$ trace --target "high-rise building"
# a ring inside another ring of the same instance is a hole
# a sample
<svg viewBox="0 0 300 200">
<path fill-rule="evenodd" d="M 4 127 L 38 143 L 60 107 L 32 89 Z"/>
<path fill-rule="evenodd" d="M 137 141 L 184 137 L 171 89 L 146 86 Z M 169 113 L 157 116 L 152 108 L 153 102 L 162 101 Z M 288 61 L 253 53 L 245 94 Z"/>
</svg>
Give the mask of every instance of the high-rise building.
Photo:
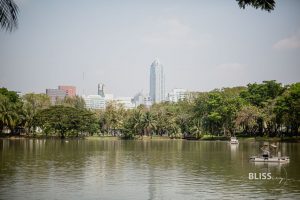
<svg viewBox="0 0 300 200">
<path fill-rule="evenodd" d="M 60 90 L 64 90 L 66 92 L 66 96 L 72 97 L 76 96 L 76 87 L 74 86 L 66 86 L 60 85 L 62 86 L 58 86 L 59 91 Z"/>
<path fill-rule="evenodd" d="M 164 75 L 163 68 L 162 64 L 160 63 L 158 59 L 155 59 L 150 68 L 150 96 L 153 103 L 157 103 L 161 102 L 165 100 L 165 79 Z"/>
<path fill-rule="evenodd" d="M 65 90 L 57 89 L 46 89 L 46 93 L 50 98 L 52 104 L 55 104 L 57 100 L 63 100 L 66 96 L 66 92 Z"/>
<path fill-rule="evenodd" d="M 99 82 L 98 87 L 98 95 L 103 96 L 101 97 L 105 97 L 104 90 L 104 84 L 100 84 Z"/>
</svg>

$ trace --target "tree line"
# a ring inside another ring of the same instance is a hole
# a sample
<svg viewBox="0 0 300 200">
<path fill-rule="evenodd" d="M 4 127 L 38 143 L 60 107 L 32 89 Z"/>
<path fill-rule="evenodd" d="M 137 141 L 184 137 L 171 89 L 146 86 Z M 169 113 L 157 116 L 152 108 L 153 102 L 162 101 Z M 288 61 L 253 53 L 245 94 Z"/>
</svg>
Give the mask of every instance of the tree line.
<svg viewBox="0 0 300 200">
<path fill-rule="evenodd" d="M 126 109 L 121 105 L 114 102 L 109 102 L 104 110 L 89 110 L 85 108 L 84 100 L 80 97 L 68 98 L 57 102 L 56 105 L 51 105 L 49 97 L 44 94 L 27 94 L 21 97 L 14 92 L 4 88 L 0 89 L 0 130 L 9 130 L 10 134 L 24 134 L 31 135 L 40 134 L 48 136 L 83 136 L 96 134 L 101 135 L 120 136 L 128 139 L 146 135 L 150 137 L 154 135 L 165 136 L 172 138 L 191 138 L 198 139 L 208 134 L 228 137 L 233 135 L 244 136 L 267 136 L 271 137 L 298 136 L 300 121 L 300 83 L 285 85 L 272 80 L 249 84 L 245 87 L 239 87 L 216 89 L 209 92 L 199 92 L 191 93 L 186 100 L 175 103 L 165 102 L 153 105 L 149 108 L 141 105 L 134 109 Z"/>
</svg>

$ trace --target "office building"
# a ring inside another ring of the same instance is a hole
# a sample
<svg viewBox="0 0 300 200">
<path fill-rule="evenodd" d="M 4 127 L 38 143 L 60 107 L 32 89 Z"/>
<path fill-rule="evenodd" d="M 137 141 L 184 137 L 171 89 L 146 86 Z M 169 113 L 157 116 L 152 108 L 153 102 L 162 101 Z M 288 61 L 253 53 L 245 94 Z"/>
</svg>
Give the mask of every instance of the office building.
<svg viewBox="0 0 300 200">
<path fill-rule="evenodd" d="M 187 98 L 187 94 L 188 94 L 186 89 L 176 88 L 172 90 L 168 95 L 168 101 L 172 102 L 176 102 L 175 103 L 179 101 L 185 100 Z"/>
<path fill-rule="evenodd" d="M 165 79 L 164 75 L 163 68 L 162 64 L 160 63 L 158 59 L 155 59 L 150 68 L 150 96 L 153 103 L 157 103 L 161 102 L 165 100 Z"/>
<path fill-rule="evenodd" d="M 133 99 L 130 97 L 118 97 L 120 98 L 116 98 L 115 101 L 117 104 L 121 105 L 126 109 L 131 109 L 135 108 L 135 104 L 133 103 Z"/>
<path fill-rule="evenodd" d="M 66 92 L 66 96 L 71 97 L 77 96 L 76 95 L 76 87 L 74 86 L 65 86 L 61 85 L 63 86 L 58 86 L 59 91 L 60 90 L 64 90 Z"/>
<path fill-rule="evenodd" d="M 46 89 L 46 93 L 50 98 L 51 104 L 53 105 L 59 100 L 63 100 L 67 95 L 66 96 L 66 92 L 65 90 L 57 89 Z"/>
<path fill-rule="evenodd" d="M 133 105 L 134 103 L 135 107 L 138 107 L 140 105 L 145 105 L 146 107 L 150 107 L 152 105 L 151 98 L 147 95 L 145 95 L 141 92 L 137 93 L 133 98 Z"/>
<path fill-rule="evenodd" d="M 105 98 L 99 95 L 89 95 L 87 96 L 83 96 L 84 102 L 85 100 L 86 108 L 91 109 L 105 109 L 106 104 L 105 99 Z"/>
<path fill-rule="evenodd" d="M 99 82 L 98 87 L 98 95 L 103 96 L 101 97 L 105 97 L 104 88 L 104 84 L 100 84 Z"/>
</svg>

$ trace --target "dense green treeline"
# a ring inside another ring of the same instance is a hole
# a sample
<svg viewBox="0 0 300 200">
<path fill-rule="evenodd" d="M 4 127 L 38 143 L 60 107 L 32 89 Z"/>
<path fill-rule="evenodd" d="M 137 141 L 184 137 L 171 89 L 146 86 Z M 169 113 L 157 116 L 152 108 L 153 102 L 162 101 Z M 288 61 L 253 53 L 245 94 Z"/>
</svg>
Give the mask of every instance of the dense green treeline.
<svg viewBox="0 0 300 200">
<path fill-rule="evenodd" d="M 0 89 L 0 130 L 10 130 L 11 134 L 23 133 L 29 135 L 42 134 L 47 136 L 52 135 L 63 137 L 68 136 L 105 135 L 120 136 L 128 139 L 146 135 L 152 137 L 153 135 L 168 136 L 172 138 L 200 138 L 208 134 L 222 136 L 238 135 L 243 136 L 268 136 L 272 137 L 293 136 L 298 136 L 300 121 L 300 83 L 283 86 L 275 81 L 265 81 L 261 83 L 249 84 L 245 87 L 238 87 L 218 89 L 208 92 L 193 93 L 187 100 L 174 103 L 167 102 L 156 104 L 148 108 L 142 105 L 135 109 L 127 110 L 121 105 L 112 102 L 107 105 L 105 110 L 85 110 L 84 100 L 80 97 L 68 98 L 58 102 L 56 106 L 51 105 L 48 97 L 44 94 L 27 94 L 21 97 L 14 92 L 8 91 L 4 88 Z"/>
</svg>

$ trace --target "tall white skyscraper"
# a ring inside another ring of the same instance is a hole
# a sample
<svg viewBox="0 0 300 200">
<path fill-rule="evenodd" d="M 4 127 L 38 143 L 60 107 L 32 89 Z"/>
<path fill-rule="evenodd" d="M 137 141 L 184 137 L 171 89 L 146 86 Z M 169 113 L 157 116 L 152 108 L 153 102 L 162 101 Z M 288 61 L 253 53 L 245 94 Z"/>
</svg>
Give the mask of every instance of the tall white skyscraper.
<svg viewBox="0 0 300 200">
<path fill-rule="evenodd" d="M 163 70 L 163 66 L 161 64 L 158 59 L 155 59 L 150 68 L 150 96 L 153 102 L 153 103 L 157 103 L 161 102 L 165 100 L 165 79 Z"/>
</svg>

